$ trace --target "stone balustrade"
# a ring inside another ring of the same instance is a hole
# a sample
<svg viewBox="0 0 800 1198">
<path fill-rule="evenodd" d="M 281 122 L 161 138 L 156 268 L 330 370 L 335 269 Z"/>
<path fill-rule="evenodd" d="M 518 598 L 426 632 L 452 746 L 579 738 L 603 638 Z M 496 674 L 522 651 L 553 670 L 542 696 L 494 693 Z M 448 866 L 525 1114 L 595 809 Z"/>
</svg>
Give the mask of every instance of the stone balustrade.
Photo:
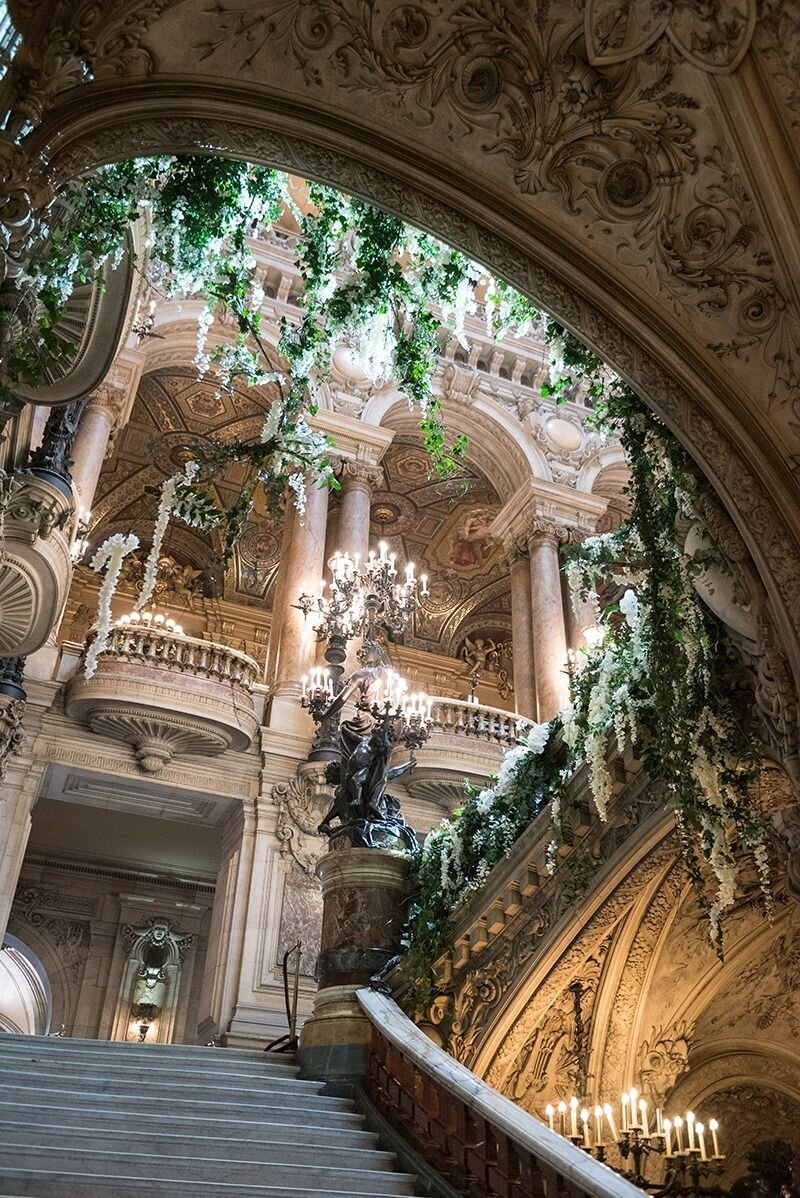
<svg viewBox="0 0 800 1198">
<path fill-rule="evenodd" d="M 97 659 L 97 671 L 89 680 L 80 672 L 67 684 L 66 713 L 82 721 L 96 734 L 133 745 L 138 766 L 146 773 L 158 774 L 178 755 L 213 756 L 231 749 L 244 752 L 250 746 L 259 727 L 252 690 L 260 675 L 258 663 L 245 654 L 221 644 L 178 634 L 160 626 L 117 625 L 111 632 L 108 647 Z"/>
<path fill-rule="evenodd" d="M 463 803 L 465 779 L 480 787 L 485 786 L 500 767 L 507 751 L 515 746 L 531 724 L 513 712 L 461 700 L 432 697 L 430 733 L 428 739 L 415 753 L 417 764 L 405 781 L 405 789 L 413 799 L 435 803 L 447 811 Z"/>
<path fill-rule="evenodd" d="M 228 681 L 249 689 L 259 680 L 260 671 L 257 663 L 244 653 L 221 644 L 171 632 L 163 628 L 141 625 L 119 625 L 110 632 L 106 654 L 121 660 L 147 662 L 192 675 Z"/>
<path fill-rule="evenodd" d="M 473 736 L 480 740 L 491 742 L 511 748 L 515 746 L 531 725 L 531 721 L 505 710 L 455 699 L 433 698 L 431 710 L 431 735 L 444 734 L 463 736 Z"/>
</svg>

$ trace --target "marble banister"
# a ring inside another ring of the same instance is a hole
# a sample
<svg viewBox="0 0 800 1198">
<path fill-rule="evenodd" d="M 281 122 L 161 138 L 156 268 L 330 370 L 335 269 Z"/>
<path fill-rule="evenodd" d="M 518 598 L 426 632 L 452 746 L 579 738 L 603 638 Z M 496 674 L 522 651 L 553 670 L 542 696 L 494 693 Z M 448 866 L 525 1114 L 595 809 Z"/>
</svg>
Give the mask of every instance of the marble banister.
<svg viewBox="0 0 800 1198">
<path fill-rule="evenodd" d="M 380 1112 L 458 1192 L 476 1198 L 489 1194 L 504 1198 L 520 1194 L 561 1195 L 565 1198 L 633 1198 L 642 1191 L 609 1168 L 514 1104 L 432 1042 L 387 995 L 363 988 L 355 996 L 373 1029 L 365 1091 Z"/>
</svg>

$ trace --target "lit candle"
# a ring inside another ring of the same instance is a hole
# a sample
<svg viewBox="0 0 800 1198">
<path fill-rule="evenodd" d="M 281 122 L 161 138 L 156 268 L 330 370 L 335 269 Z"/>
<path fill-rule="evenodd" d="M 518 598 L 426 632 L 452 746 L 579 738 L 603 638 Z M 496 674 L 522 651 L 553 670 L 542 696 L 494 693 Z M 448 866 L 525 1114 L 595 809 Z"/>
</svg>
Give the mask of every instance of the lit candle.
<svg viewBox="0 0 800 1198">
<path fill-rule="evenodd" d="M 428 578 L 427 574 L 421 574 L 421 581 L 422 585 L 421 588 L 421 592 L 422 596 L 426 596 L 429 594 L 428 585 Z"/>
<path fill-rule="evenodd" d="M 595 1119 L 595 1132 L 596 1142 L 598 1146 L 602 1145 L 602 1130 L 603 1108 L 597 1104 L 594 1111 Z"/>
<path fill-rule="evenodd" d="M 623 1133 L 628 1130 L 628 1112 L 629 1096 L 627 1092 L 623 1092 L 621 1096 L 621 1124 Z"/>
<path fill-rule="evenodd" d="M 695 1151 L 694 1132 L 694 1125 L 695 1117 L 693 1111 L 688 1111 L 686 1117 L 688 1144 L 689 1151 Z"/>
<path fill-rule="evenodd" d="M 545 1110 L 548 1120 L 549 1127 L 551 1131 L 554 1131 L 554 1109 L 552 1105 L 548 1104 Z"/>
<path fill-rule="evenodd" d="M 706 1149 L 704 1131 L 704 1126 L 702 1122 L 698 1122 L 695 1126 L 697 1134 L 701 1161 L 705 1161 L 708 1159 Z"/>
<path fill-rule="evenodd" d="M 632 1087 L 629 1092 L 630 1102 L 630 1128 L 637 1126 L 638 1104 L 638 1090 L 634 1087 Z"/>
<path fill-rule="evenodd" d="M 583 1143 L 584 1147 L 591 1149 L 591 1142 L 590 1113 L 588 1109 L 582 1108 L 580 1114 L 582 1126 Z"/>
<path fill-rule="evenodd" d="M 380 560 L 381 562 L 385 562 L 387 559 L 387 549 L 388 547 L 386 542 L 383 541 L 379 542 Z"/>
<path fill-rule="evenodd" d="M 639 1107 L 640 1119 L 644 1137 L 650 1136 L 647 1109 L 647 1102 L 642 1098 L 639 1103 Z"/>
<path fill-rule="evenodd" d="M 618 1135 L 613 1116 L 613 1110 L 610 1104 L 604 1104 L 603 1109 L 604 1114 L 608 1122 L 612 1138 L 615 1143 L 618 1139 Z"/>
<path fill-rule="evenodd" d="M 558 1110 L 560 1118 L 560 1134 L 565 1136 L 566 1124 L 566 1115 L 567 1107 L 565 1102 L 561 1101 L 558 1105 Z"/>
<path fill-rule="evenodd" d="M 672 1125 L 670 1119 L 665 1119 L 663 1122 L 663 1131 L 665 1138 L 665 1153 L 668 1158 L 672 1156 Z"/>
<path fill-rule="evenodd" d="M 682 1130 L 682 1120 L 679 1115 L 674 1118 L 674 1126 L 676 1134 L 677 1148 L 678 1153 L 683 1153 Z"/>
<path fill-rule="evenodd" d="M 709 1122 L 709 1128 L 711 1132 L 713 1144 L 713 1150 L 715 1158 L 720 1156 L 717 1132 L 718 1130 L 718 1121 L 712 1118 Z"/>
<path fill-rule="evenodd" d="M 573 1096 L 569 1101 L 570 1110 L 571 1136 L 577 1139 L 578 1131 L 577 1118 L 578 1106 L 578 1102 L 577 1098 Z"/>
<path fill-rule="evenodd" d="M 657 1107 L 655 1112 L 656 1118 L 656 1135 L 663 1135 L 663 1130 L 662 1109 L 659 1107 Z"/>
</svg>

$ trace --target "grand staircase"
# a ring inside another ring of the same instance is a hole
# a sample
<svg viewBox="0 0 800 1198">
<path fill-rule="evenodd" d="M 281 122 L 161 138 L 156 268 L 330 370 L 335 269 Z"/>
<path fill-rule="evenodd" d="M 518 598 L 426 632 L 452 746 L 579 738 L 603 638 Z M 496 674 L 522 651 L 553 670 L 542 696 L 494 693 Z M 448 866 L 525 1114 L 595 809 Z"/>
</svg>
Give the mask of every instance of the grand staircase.
<svg viewBox="0 0 800 1198">
<path fill-rule="evenodd" d="M 376 1148 L 377 1136 L 365 1130 L 350 1101 L 321 1094 L 321 1083 L 299 1079 L 297 1067 L 286 1057 L 254 1050 L 135 1044 L 0 1034 L 0 1195 L 22 1198 L 233 1198 L 313 1198 L 377 1198 L 414 1194 L 415 1176 L 395 1171 L 393 1155 Z"/>
</svg>

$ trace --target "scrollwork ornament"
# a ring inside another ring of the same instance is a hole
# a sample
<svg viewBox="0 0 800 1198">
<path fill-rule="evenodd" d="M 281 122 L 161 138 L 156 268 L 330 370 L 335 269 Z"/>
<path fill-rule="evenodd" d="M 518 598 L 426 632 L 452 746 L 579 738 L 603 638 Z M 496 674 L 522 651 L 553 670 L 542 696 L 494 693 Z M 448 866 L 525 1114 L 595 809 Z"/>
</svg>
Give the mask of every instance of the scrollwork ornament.
<svg viewBox="0 0 800 1198">
<path fill-rule="evenodd" d="M 24 734 L 22 728 L 22 722 L 26 706 L 25 702 L 20 699 L 11 699 L 0 695 L 0 782 L 6 778 L 9 759 L 20 752 L 24 739 Z"/>
<path fill-rule="evenodd" d="M 302 876 L 308 879 L 314 878 L 316 866 L 326 849 L 326 843 L 316 830 L 330 803 L 330 795 L 309 776 L 293 777 L 288 782 L 276 784 L 272 789 L 271 798 L 278 810 L 276 836 L 280 844 L 280 852 Z"/>
</svg>

